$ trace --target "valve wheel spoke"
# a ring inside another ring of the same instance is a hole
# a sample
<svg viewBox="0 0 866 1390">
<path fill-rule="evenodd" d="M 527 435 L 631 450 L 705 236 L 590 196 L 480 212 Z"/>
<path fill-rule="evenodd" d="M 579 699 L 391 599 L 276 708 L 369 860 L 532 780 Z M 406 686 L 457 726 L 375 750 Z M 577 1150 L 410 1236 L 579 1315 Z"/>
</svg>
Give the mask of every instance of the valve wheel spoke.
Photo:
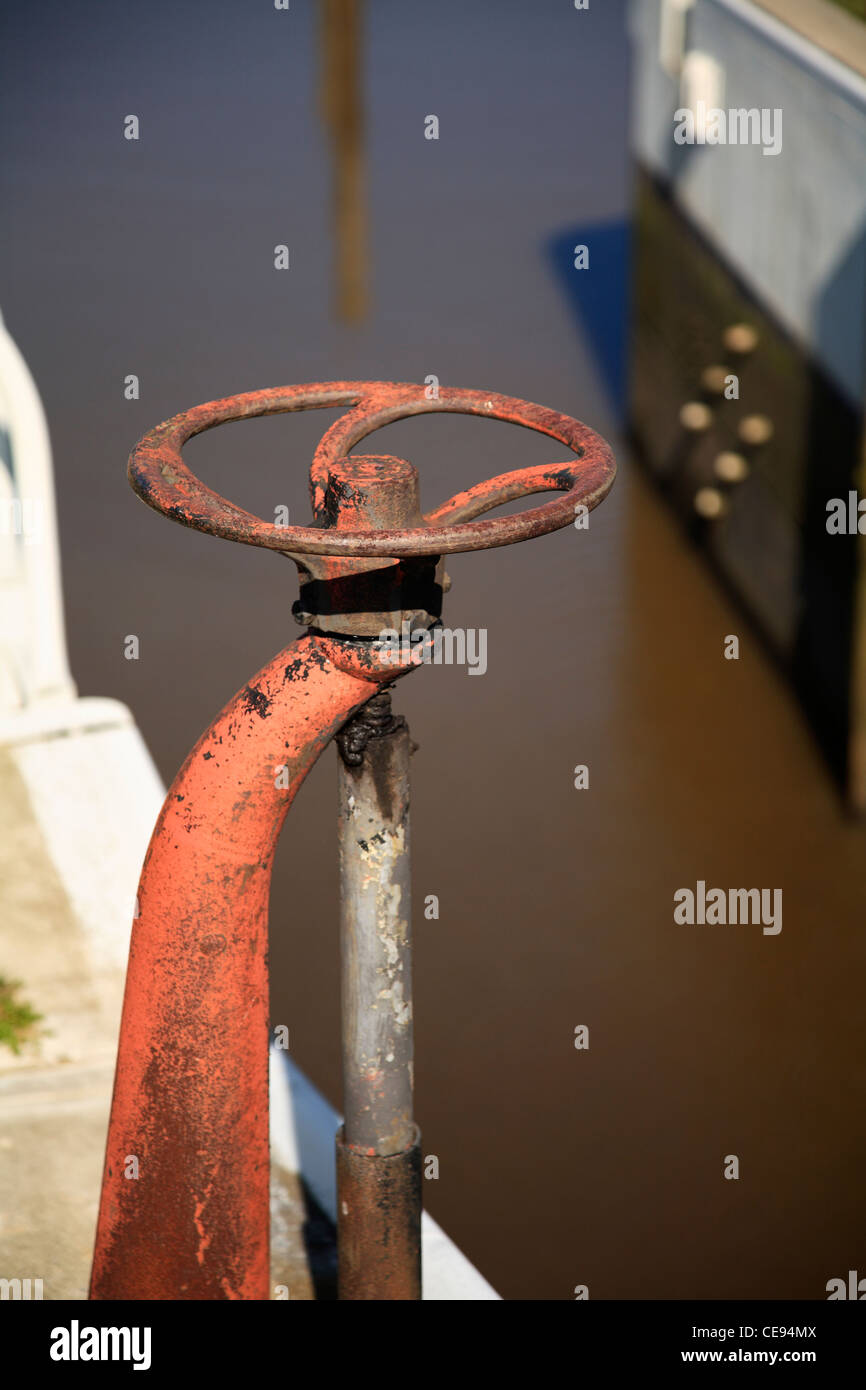
<svg viewBox="0 0 866 1390">
<path fill-rule="evenodd" d="M 592 510 L 607 494 L 615 477 L 615 462 L 607 441 L 581 422 L 532 403 L 492 393 L 440 387 L 437 400 L 427 399 L 424 387 L 414 383 L 334 382 L 262 390 L 210 402 L 173 417 L 146 434 L 129 457 L 129 479 L 141 499 L 171 519 L 209 534 L 286 553 L 371 557 L 425 556 L 497 547 L 543 535 L 572 523 L 578 504 Z M 512 423 L 547 435 L 568 447 L 574 456 L 566 462 L 513 471 L 474 485 L 427 512 L 424 526 L 376 531 L 330 529 L 324 515 L 325 490 L 331 467 L 363 439 L 382 426 L 416 415 L 441 412 L 468 414 Z M 260 416 L 336 406 L 347 407 L 346 413 L 327 430 L 315 452 L 309 475 L 314 523 L 310 526 L 276 526 L 241 508 L 206 486 L 183 462 L 180 450 L 189 439 L 222 423 Z M 555 491 L 560 495 L 536 508 L 500 518 L 474 521 L 483 513 L 514 499 L 545 491 Z"/>
</svg>

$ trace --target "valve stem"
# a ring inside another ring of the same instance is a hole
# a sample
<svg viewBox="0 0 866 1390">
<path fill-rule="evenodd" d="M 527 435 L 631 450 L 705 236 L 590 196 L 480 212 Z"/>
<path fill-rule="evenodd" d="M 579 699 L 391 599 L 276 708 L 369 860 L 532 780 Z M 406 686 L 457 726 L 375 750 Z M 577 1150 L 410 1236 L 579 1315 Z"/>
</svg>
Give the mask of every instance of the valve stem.
<svg viewBox="0 0 866 1390">
<path fill-rule="evenodd" d="M 413 1037 L 409 817 L 409 763 L 411 744 L 407 721 L 391 712 L 390 692 L 385 689 L 374 695 L 340 732 L 338 831 L 341 893 L 341 959 L 344 1126 L 337 1138 L 339 1287 L 340 1299 L 420 1299 L 421 1158 L 419 1133 L 413 1119 Z"/>
<path fill-rule="evenodd" d="M 375 695 L 345 724 L 336 737 L 337 746 L 344 764 L 348 766 L 361 766 L 364 752 L 370 739 L 391 733 L 401 723 L 405 726 L 405 720 L 394 716 L 391 709 L 391 687 L 384 687 Z"/>
</svg>

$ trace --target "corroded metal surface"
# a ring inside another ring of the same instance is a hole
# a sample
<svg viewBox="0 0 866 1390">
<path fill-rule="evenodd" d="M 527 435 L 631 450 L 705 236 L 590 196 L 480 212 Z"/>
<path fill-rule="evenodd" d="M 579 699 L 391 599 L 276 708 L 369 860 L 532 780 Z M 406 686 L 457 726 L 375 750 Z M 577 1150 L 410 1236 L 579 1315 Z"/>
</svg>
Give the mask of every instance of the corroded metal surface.
<svg viewBox="0 0 866 1390">
<path fill-rule="evenodd" d="M 370 681 L 395 678 L 390 664 L 377 676 L 375 658 L 360 659 L 349 644 L 339 644 L 340 670 L 330 659 L 335 642 L 306 635 L 280 653 L 236 695 L 195 746 L 168 793 L 144 863 L 133 930 L 90 1296 L 103 1299 L 262 1299 L 268 1297 L 268 1031 L 267 912 L 274 848 L 284 817 L 306 773 L 337 730 L 371 695 Z"/>
<path fill-rule="evenodd" d="M 397 558 L 366 558 L 286 552 L 298 565 L 301 595 L 292 610 L 296 620 L 322 631 L 348 636 L 375 636 L 388 629 L 401 630 L 404 620 L 411 629 L 432 626 L 441 615 L 443 575 L 436 556 Z M 418 471 L 408 462 L 386 454 L 344 457 L 330 466 L 323 507 L 329 534 L 340 534 L 362 528 L 382 532 L 424 524 L 420 506 Z"/>
<path fill-rule="evenodd" d="M 404 1151 L 413 1135 L 413 1063 L 409 784 L 410 737 L 406 723 L 391 716 L 389 695 L 382 691 L 341 732 L 338 783 L 338 833 L 341 894 L 341 964 L 344 1124 L 346 1145 L 360 1153 L 388 1155 Z M 360 752 L 354 726 L 361 724 L 364 745 Z"/>
<path fill-rule="evenodd" d="M 347 1147 L 342 1131 L 337 1135 L 338 1233 L 339 1256 L 338 1295 L 341 1300 L 419 1300 L 421 1296 L 421 1260 L 420 1237 L 422 1156 L 419 1136 L 404 1152 L 386 1157 L 362 1155 Z"/>
<path fill-rule="evenodd" d="M 548 533 L 572 523 L 578 503 L 592 510 L 606 495 L 614 480 L 615 464 L 610 448 L 599 435 L 575 419 L 531 403 L 491 393 L 440 387 L 438 400 L 427 399 L 424 387 L 413 383 L 333 382 L 261 390 L 200 405 L 157 426 L 141 440 L 130 458 L 129 475 L 133 488 L 149 505 L 187 526 L 236 541 L 289 553 L 367 557 L 430 556 L 507 545 Z M 328 526 L 326 502 L 331 468 L 375 429 L 411 415 L 453 411 L 511 422 L 545 434 L 566 445 L 576 457 L 566 462 L 512 471 L 476 485 L 433 509 L 418 526 L 337 531 Z M 182 461 L 180 449 L 187 440 L 221 423 L 272 414 L 335 406 L 353 407 L 326 432 L 316 451 L 310 472 L 313 526 L 276 526 L 228 502 L 201 482 Z M 540 507 L 485 522 L 471 519 L 510 500 L 546 490 L 562 494 Z"/>
</svg>

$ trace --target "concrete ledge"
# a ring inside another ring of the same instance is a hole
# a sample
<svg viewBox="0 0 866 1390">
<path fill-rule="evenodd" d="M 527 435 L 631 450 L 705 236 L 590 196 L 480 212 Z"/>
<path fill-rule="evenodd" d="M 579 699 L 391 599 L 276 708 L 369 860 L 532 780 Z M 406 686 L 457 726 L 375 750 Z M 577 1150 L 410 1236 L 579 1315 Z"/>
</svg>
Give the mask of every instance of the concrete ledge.
<svg viewBox="0 0 866 1390">
<path fill-rule="evenodd" d="M 336 1222 L 336 1187 L 334 1139 L 341 1118 L 284 1051 L 272 1047 L 270 1075 L 271 1103 L 271 1149 L 273 1161 L 287 1171 L 301 1174 L 320 1208 L 332 1222 Z M 425 1211 L 422 1220 L 422 1258 L 423 1300 L 428 1301 L 499 1301 L 498 1294 Z"/>
</svg>

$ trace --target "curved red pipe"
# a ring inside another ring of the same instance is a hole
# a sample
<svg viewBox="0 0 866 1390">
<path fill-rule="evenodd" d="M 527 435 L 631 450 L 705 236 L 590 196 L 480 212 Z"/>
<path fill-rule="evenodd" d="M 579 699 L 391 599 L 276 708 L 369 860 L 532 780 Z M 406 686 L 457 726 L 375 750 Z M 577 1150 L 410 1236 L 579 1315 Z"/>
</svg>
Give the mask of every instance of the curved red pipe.
<svg viewBox="0 0 866 1390">
<path fill-rule="evenodd" d="M 268 1299 L 269 1293 L 268 991 L 267 936 L 269 890 L 276 841 L 297 789 L 335 732 L 374 692 L 370 683 L 393 679 L 407 668 L 376 667 L 362 646 L 306 635 L 282 651 L 235 696 L 197 743 L 170 788 L 146 854 L 132 934 L 91 1285 L 92 1299 Z"/>
</svg>

